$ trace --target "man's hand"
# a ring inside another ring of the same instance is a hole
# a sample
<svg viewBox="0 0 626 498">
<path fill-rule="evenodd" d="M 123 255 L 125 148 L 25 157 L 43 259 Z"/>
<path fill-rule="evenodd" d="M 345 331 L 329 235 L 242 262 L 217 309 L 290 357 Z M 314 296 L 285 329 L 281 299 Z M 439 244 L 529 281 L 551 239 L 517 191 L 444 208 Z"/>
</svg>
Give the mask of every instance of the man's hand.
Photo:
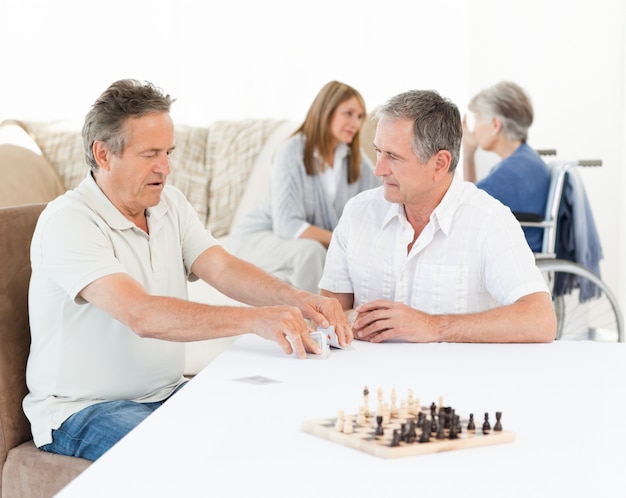
<svg viewBox="0 0 626 498">
<path fill-rule="evenodd" d="M 300 307 L 305 318 L 312 320 L 317 325 L 323 328 L 333 325 L 341 347 L 345 347 L 351 343 L 353 339 L 353 333 L 345 314 L 338 300 L 334 298 L 325 297 L 307 292 L 302 292 L 300 298 L 302 304 Z"/>
<path fill-rule="evenodd" d="M 437 340 L 433 335 L 431 323 L 431 317 L 427 314 L 411 308 L 403 303 L 381 300 L 377 300 L 362 305 L 356 308 L 357 315 L 353 324 L 353 330 L 356 338 L 370 342 L 382 342 L 388 340 L 400 340 L 408 342 L 429 342 Z"/>
<path fill-rule="evenodd" d="M 254 332 L 261 337 L 278 343 L 279 345 L 287 355 L 292 354 L 295 348 L 297 356 L 302 359 L 306 358 L 307 351 L 317 354 L 321 354 L 321 349 L 319 345 L 310 335 L 310 330 L 303 317 L 302 313 L 298 308 L 289 306 L 269 306 L 254 309 L 256 319 Z"/>
</svg>

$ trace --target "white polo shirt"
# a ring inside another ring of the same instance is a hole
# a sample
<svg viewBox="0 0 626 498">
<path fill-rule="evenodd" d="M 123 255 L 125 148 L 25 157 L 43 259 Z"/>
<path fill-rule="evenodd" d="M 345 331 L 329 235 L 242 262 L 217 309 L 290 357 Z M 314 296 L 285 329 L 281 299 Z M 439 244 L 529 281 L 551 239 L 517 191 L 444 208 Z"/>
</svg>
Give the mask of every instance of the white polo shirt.
<svg viewBox="0 0 626 498">
<path fill-rule="evenodd" d="M 336 293 L 354 293 L 354 307 L 378 299 L 402 302 L 413 308 L 432 314 L 457 314 L 477 312 L 512 303 L 524 295 L 540 291 L 548 292 L 546 284 L 536 265 L 519 223 L 508 208 L 471 183 L 462 181 L 455 175 L 452 184 L 408 254 L 407 249 L 414 236 L 414 231 L 406 218 L 403 206 L 385 201 L 383 186 L 361 193 L 348 202 L 331 240 L 320 288 Z"/>
<path fill-rule="evenodd" d="M 30 392 L 23 401 L 24 410 L 31 423 L 35 444 L 40 446 L 51 442 L 51 432 L 72 414 L 87 406 L 103 401 L 123 399 L 147 402 L 164 400 L 183 381 L 184 344 L 141 337 L 100 309 L 82 300 L 77 294 L 88 284 L 104 276 L 116 273 L 127 273 L 143 285 L 148 293 L 186 299 L 191 266 L 199 255 L 217 242 L 202 225 L 196 213 L 180 191 L 169 186 L 164 189 L 160 203 L 148 211 L 148 235 L 117 211 L 89 174 L 77 188 L 51 202 L 38 220 L 31 246 L 32 274 L 29 293 L 29 307 L 32 342 L 27 367 L 27 384 Z"/>
</svg>

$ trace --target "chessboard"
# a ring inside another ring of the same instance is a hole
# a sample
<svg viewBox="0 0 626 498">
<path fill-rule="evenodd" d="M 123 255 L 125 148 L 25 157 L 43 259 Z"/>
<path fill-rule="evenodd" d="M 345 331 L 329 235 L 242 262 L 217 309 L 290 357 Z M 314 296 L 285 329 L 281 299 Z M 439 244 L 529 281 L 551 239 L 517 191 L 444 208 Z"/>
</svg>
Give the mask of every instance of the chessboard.
<svg viewBox="0 0 626 498">
<path fill-rule="evenodd" d="M 495 412 L 495 420 L 486 412 L 480 421 L 474 419 L 473 413 L 467 418 L 461 418 L 452 407 L 444 406 L 440 397 L 439 404 L 432 403 L 428 406 L 423 406 L 409 394 L 409 402 L 402 401 L 401 406 L 396 407 L 393 392 L 391 404 L 382 402 L 379 388 L 379 399 L 377 411 L 371 414 L 367 405 L 367 387 L 364 391 L 364 403 L 359 409 L 359 414 L 346 415 L 340 410 L 335 418 L 309 420 L 302 423 L 302 431 L 382 458 L 395 458 L 500 444 L 512 442 L 515 438 L 515 433 L 502 429 L 502 412 Z"/>
</svg>

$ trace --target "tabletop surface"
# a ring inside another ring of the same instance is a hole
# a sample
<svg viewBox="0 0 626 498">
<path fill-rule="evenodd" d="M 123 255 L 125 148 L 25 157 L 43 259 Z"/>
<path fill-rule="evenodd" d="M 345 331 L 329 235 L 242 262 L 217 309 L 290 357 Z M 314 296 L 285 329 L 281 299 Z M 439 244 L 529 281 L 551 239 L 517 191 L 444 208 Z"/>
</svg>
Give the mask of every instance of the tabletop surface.
<svg viewBox="0 0 626 498">
<path fill-rule="evenodd" d="M 549 344 L 372 344 L 356 341 L 347 350 L 333 350 L 329 358 L 301 360 L 284 355 L 277 344 L 246 334 L 196 376 L 188 385 L 57 495 L 62 498 L 91 496 L 270 497 L 355 497 L 434 496 L 493 497 L 625 497 L 626 435 L 623 418 L 626 401 L 626 344 L 579 341 L 560 341 Z M 302 423 L 311 419 L 335 417 L 339 410 L 357 414 L 366 385 L 373 400 L 379 387 L 387 398 L 393 389 L 401 399 L 410 389 L 423 405 L 440 400 L 463 414 L 501 411 L 504 428 L 516 434 L 512 443 L 390 459 L 379 457 L 303 432 Z"/>
</svg>

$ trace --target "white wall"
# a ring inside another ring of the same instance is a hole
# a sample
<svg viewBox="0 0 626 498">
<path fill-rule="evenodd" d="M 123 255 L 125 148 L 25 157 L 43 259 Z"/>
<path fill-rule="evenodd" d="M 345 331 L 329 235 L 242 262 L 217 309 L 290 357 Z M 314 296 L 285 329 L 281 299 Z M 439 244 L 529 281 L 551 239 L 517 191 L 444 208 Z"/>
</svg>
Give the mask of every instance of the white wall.
<svg viewBox="0 0 626 498">
<path fill-rule="evenodd" d="M 125 76 L 151 80 L 179 99 L 173 111 L 178 121 L 201 125 L 217 120 L 253 117 L 274 117 L 301 120 L 317 91 L 329 80 L 338 79 L 357 87 L 371 107 L 395 93 L 418 86 L 434 87 L 454 99 L 466 98 L 469 52 L 466 45 L 457 43 L 456 37 L 466 40 L 469 35 L 469 4 L 463 0 L 417 1 L 407 6 L 405 0 L 387 0 L 382 4 L 368 0 L 318 0 L 309 3 L 278 0 L 206 0 L 110 0 L 100 10 L 81 0 L 0 0 L 0 46 L 3 52 L 3 76 L 0 80 L 0 117 L 74 117 L 82 119 L 93 99 L 114 80 Z M 445 24 L 432 22 L 445 17 Z"/>
<path fill-rule="evenodd" d="M 79 0 L 0 0 L 0 49 L 2 56 L 0 87 L 0 118 L 81 120 L 95 97 L 116 78 L 133 77 L 151 80 L 179 99 L 172 112 L 178 123 L 205 125 L 222 118 L 271 117 L 301 120 L 316 91 L 330 79 L 340 79 L 360 89 L 370 108 L 394 94 L 413 87 L 434 88 L 455 101 L 462 110 L 473 93 L 502 79 L 515 79 L 532 95 L 537 118 L 529 134 L 531 146 L 557 149 L 561 157 L 576 159 L 602 158 L 605 166 L 583 173 L 604 247 L 603 277 L 625 302 L 626 298 L 626 265 L 619 264 L 626 233 L 617 221 L 626 209 L 620 195 L 625 183 L 622 167 L 625 155 L 624 104 L 624 37 L 626 17 L 622 0 L 446 0 L 434 2 L 427 0 L 319 0 L 307 3 L 278 0 L 111 0 L 101 7 Z"/>
<path fill-rule="evenodd" d="M 535 110 L 535 122 L 530 130 L 529 143 L 536 148 L 556 148 L 559 156 L 565 159 L 602 159 L 603 167 L 581 170 L 603 246 L 605 258 L 601 263 L 602 278 L 619 297 L 622 309 L 626 310 L 626 269 L 621 261 L 625 241 L 624 224 L 620 223 L 625 208 L 622 197 L 626 180 L 623 170 L 625 156 L 624 141 L 624 58 L 625 8 L 622 0 L 577 0 L 566 2 L 555 0 L 529 0 L 510 2 L 495 0 L 473 0 L 471 16 L 471 50 L 469 80 L 471 94 L 502 79 L 513 79 L 525 88 L 532 98 Z"/>
</svg>

